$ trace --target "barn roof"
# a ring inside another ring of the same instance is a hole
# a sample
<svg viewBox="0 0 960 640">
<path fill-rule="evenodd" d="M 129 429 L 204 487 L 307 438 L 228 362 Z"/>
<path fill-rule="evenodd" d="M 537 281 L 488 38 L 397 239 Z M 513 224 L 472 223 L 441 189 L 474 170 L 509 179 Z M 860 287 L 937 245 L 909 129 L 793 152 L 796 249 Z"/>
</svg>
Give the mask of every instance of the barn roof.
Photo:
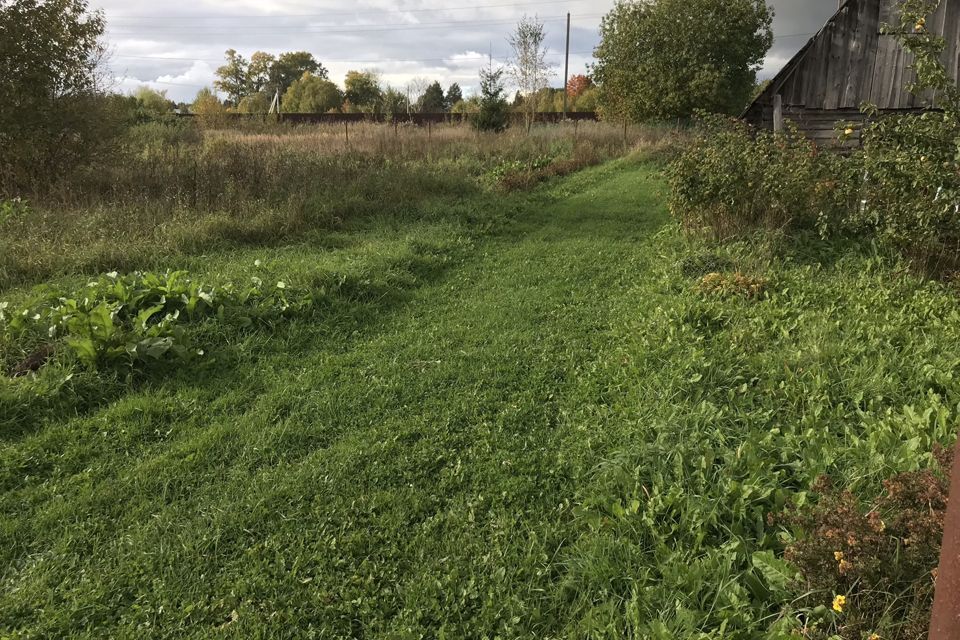
<svg viewBox="0 0 960 640">
<path fill-rule="evenodd" d="M 768 85 L 753 102 L 765 102 L 764 98 L 771 101 L 773 96 L 780 90 L 786 78 L 790 77 L 805 58 L 808 52 L 812 49 L 814 44 L 823 36 L 824 31 L 828 29 L 846 8 L 849 3 L 857 0 L 845 0 L 839 6 L 837 11 L 814 36 L 809 39 L 804 45 L 784 67 L 773 77 Z"/>
<path fill-rule="evenodd" d="M 882 109 L 913 109 L 927 105 L 933 96 L 916 97 L 906 90 L 913 78 L 910 66 L 912 59 L 893 37 L 881 34 L 881 26 L 898 22 L 897 0 L 846 0 L 826 23 L 776 75 L 745 112 L 745 116 L 772 103 L 774 95 L 781 94 L 785 106 L 822 110 L 858 109 L 864 103 L 874 104 Z M 953 78 L 958 78 L 960 39 L 960 0 L 941 0 L 940 6 L 927 23 L 928 29 L 945 37 L 948 45 L 943 60 Z"/>
</svg>

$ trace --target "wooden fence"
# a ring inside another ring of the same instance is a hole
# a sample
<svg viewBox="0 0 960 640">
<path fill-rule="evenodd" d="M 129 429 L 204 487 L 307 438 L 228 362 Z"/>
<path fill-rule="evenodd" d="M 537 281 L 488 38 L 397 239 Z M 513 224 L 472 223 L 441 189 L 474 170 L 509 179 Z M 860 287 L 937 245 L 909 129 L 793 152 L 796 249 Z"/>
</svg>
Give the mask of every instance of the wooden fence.
<svg viewBox="0 0 960 640">
<path fill-rule="evenodd" d="M 281 114 L 279 120 L 295 124 L 348 124 L 365 122 L 411 124 L 424 127 L 429 124 L 459 123 L 468 122 L 473 114 L 443 113 L 416 113 L 384 114 L 356 113 L 327 113 L 323 114 Z M 535 114 L 535 123 L 558 123 L 564 120 L 563 114 L 558 112 L 542 112 Z M 566 119 L 572 121 L 599 121 L 598 113 L 593 112 L 567 113 Z M 226 114 L 228 118 L 241 119 L 264 119 L 277 117 L 260 114 L 233 114 Z M 520 125 L 526 121 L 523 113 L 510 113 L 511 123 Z M 196 117 L 196 114 L 178 114 L 179 116 L 189 118 Z"/>
</svg>

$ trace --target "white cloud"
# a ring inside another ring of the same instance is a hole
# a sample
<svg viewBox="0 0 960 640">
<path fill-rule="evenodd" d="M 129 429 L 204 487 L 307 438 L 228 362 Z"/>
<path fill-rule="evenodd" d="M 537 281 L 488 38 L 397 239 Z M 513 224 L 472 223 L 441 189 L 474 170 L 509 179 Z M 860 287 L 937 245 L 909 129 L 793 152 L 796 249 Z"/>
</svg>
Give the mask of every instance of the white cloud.
<svg viewBox="0 0 960 640">
<path fill-rule="evenodd" d="M 157 83 L 168 84 L 172 86 L 179 85 L 187 85 L 200 87 L 207 86 L 211 86 L 215 77 L 214 70 L 209 63 L 197 61 L 193 63 L 191 67 L 184 72 L 177 75 L 163 75 L 157 78 Z"/>
<path fill-rule="evenodd" d="M 122 90 L 131 90 L 143 85 L 166 90 L 173 100 L 190 100 L 202 86 L 209 86 L 225 50 L 232 47 L 246 57 L 258 49 L 274 53 L 295 50 L 309 50 L 330 70 L 332 79 L 340 82 L 350 69 L 378 69 L 386 83 L 399 87 L 420 76 L 438 80 L 445 86 L 456 81 L 466 89 L 474 86 L 491 48 L 496 64 L 503 64 L 508 48 L 505 40 L 514 22 L 526 13 L 546 20 L 551 62 L 556 64 L 553 85 L 562 84 L 565 12 L 573 13 L 570 75 L 585 72 L 598 38 L 600 16 L 611 9 L 615 0 L 476 0 L 471 4 L 440 0 L 166 0 L 161 6 L 153 0 L 98 0 L 105 12 L 114 55 L 111 66 Z M 761 74 L 769 78 L 807 39 L 802 34 L 817 31 L 836 6 L 836 0 L 771 0 L 777 11 L 774 26 L 779 36 Z"/>
<path fill-rule="evenodd" d="M 121 76 L 116 78 L 118 90 L 125 93 L 131 93 L 141 87 L 146 86 L 158 91 L 164 91 L 172 99 L 180 101 L 190 101 L 201 88 L 212 86 L 214 78 L 214 70 L 207 62 L 192 62 L 186 71 L 175 75 L 167 74 L 161 75 L 154 79 L 145 79 L 128 76 Z"/>
</svg>

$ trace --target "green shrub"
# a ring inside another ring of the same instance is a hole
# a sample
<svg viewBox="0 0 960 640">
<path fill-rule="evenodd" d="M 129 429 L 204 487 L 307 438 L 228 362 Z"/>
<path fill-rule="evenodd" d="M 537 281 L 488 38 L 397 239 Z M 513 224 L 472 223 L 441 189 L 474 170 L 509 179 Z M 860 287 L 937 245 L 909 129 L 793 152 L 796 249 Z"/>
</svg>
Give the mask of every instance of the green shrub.
<svg viewBox="0 0 960 640">
<path fill-rule="evenodd" d="M 862 147 L 850 154 L 822 153 L 794 129 L 778 134 L 755 132 L 745 124 L 706 116 L 689 146 L 671 165 L 672 210 L 690 232 L 708 231 L 720 239 L 758 229 L 817 228 L 822 235 L 855 234 L 875 235 L 882 243 L 906 255 L 931 276 L 955 272 L 960 265 L 960 91 L 940 60 L 946 41 L 927 32 L 926 17 L 939 3 L 929 0 L 903 0 L 899 25 L 888 30 L 913 57 L 917 80 L 909 89 L 918 95 L 936 94 L 942 111 L 877 117 L 873 107 L 864 106 L 870 118 L 862 130 Z M 838 137 L 850 137 L 851 128 Z"/>
<path fill-rule="evenodd" d="M 145 149 L 158 149 L 166 146 L 189 145 L 201 143 L 202 133 L 196 122 L 190 119 L 171 117 L 164 119 L 145 122 L 132 127 L 126 132 L 122 139 L 123 147 L 129 152 L 135 153 Z"/>
<path fill-rule="evenodd" d="M 812 228 L 826 220 L 832 220 L 852 197 L 841 176 L 847 169 L 845 160 L 823 153 L 793 127 L 779 134 L 755 133 L 747 124 L 715 116 L 703 116 L 699 127 L 688 146 L 670 166 L 671 210 L 688 231 L 709 233 L 718 238 L 726 238 L 759 228 L 770 230 L 779 229 Z"/>
<path fill-rule="evenodd" d="M 823 152 L 794 129 L 778 134 L 752 131 L 746 124 L 708 116 L 685 151 L 670 165 L 671 209 L 688 231 L 726 238 L 762 230 L 817 229 L 823 237 L 841 234 L 874 235 L 883 243 L 914 259 L 916 264 L 936 273 L 956 270 L 960 262 L 960 123 L 949 113 L 931 112 L 920 115 L 890 115 L 869 122 L 862 130 L 862 148 L 850 154 Z"/>
<path fill-rule="evenodd" d="M 10 200 L 0 200 L 0 225 L 9 220 L 19 220 L 24 218 L 29 212 L 29 204 L 21 198 L 17 197 Z"/>
<path fill-rule="evenodd" d="M 812 489 L 817 501 L 788 509 L 779 518 L 789 542 L 784 556 L 800 570 L 802 578 L 794 587 L 801 595 L 800 606 L 809 638 L 816 640 L 832 638 L 860 640 L 882 628 L 887 632 L 883 637 L 917 638 L 925 636 L 930 618 L 935 574 L 938 562 L 948 494 L 951 453 L 938 447 L 934 453 L 938 469 L 927 469 L 899 474 L 883 482 L 886 493 L 865 507 L 851 491 L 835 487 L 828 477 L 819 479 Z"/>
<path fill-rule="evenodd" d="M 960 123 L 948 114 L 932 112 L 921 115 L 891 116 L 880 119 L 864 129 L 863 148 L 856 156 L 864 170 L 862 206 L 851 208 L 848 214 L 851 227 L 875 231 L 882 240 L 937 272 L 943 268 L 956 269 L 960 247 Z"/>
<path fill-rule="evenodd" d="M 947 113 L 931 112 L 920 115 L 891 115 L 869 122 L 862 130 L 862 148 L 848 155 L 821 151 L 793 128 L 781 134 L 754 132 L 745 124 L 707 116 L 686 150 L 670 166 L 671 210 L 689 232 L 708 233 L 721 239 L 763 230 L 817 229 L 823 237 L 848 234 L 875 235 L 883 244 L 901 252 L 932 273 L 957 270 L 960 260 L 960 123 Z"/>
</svg>

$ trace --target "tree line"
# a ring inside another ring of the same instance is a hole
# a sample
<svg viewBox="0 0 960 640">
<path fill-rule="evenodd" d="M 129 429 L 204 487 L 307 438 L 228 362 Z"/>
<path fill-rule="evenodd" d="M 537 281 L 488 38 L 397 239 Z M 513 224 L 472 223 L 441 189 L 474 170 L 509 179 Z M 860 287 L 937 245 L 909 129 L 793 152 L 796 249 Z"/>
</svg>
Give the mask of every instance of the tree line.
<svg viewBox="0 0 960 640">
<path fill-rule="evenodd" d="M 363 112 L 372 113 L 447 112 L 464 99 L 462 89 L 456 82 L 445 90 L 439 82 L 415 80 L 402 89 L 384 86 L 376 72 L 352 70 L 346 74 L 342 88 L 330 79 L 328 70 L 310 53 L 303 51 L 284 53 L 277 56 L 260 51 L 253 53 L 248 61 L 232 49 L 225 52 L 226 62 L 216 70 L 215 90 L 227 95 L 221 107 L 235 112 L 252 114 L 268 112 L 277 100 L 282 111 L 293 113 Z M 209 89 L 198 94 L 198 100 L 209 101 Z"/>
<path fill-rule="evenodd" d="M 228 50 L 213 87 L 201 91 L 191 105 L 173 105 L 164 93 L 145 88 L 125 97 L 110 90 L 103 11 L 90 11 L 87 0 L 1 0 L 0 5 L 0 177 L 0 195 L 43 181 L 104 151 L 129 125 L 168 115 L 176 108 L 202 114 L 227 112 L 265 113 L 277 96 L 285 112 L 325 113 L 330 111 L 385 113 L 444 111 L 469 114 L 476 127 L 497 131 L 506 127 L 510 110 L 525 112 L 528 128 L 536 111 L 561 111 L 565 102 L 570 111 L 598 111 L 603 119 L 634 122 L 687 117 L 698 110 L 737 114 L 746 104 L 757 87 L 757 72 L 772 43 L 772 11 L 764 0 L 619 0 L 601 23 L 600 41 L 588 74 L 574 76 L 566 87 L 550 87 L 557 70 L 547 61 L 546 34 L 542 22 L 525 16 L 507 38 L 513 53 L 506 67 L 481 69 L 478 94 L 467 97 L 457 83 L 445 88 L 437 81 L 415 80 L 400 88 L 385 86 L 373 71 L 349 71 L 340 87 L 330 79 L 328 70 L 310 52 L 296 51 L 275 55 L 258 50 L 247 59 L 234 50 Z M 506 91 L 508 81 L 518 91 L 511 100 Z"/>
<path fill-rule="evenodd" d="M 351 70 L 345 76 L 342 87 L 331 80 L 327 69 L 311 53 L 303 51 L 284 53 L 277 56 L 259 51 L 246 58 L 231 49 L 225 52 L 226 63 L 217 69 L 213 90 L 206 88 L 200 91 L 192 104 L 179 106 L 195 113 L 205 114 L 232 112 L 246 114 L 265 114 L 277 108 L 287 113 L 362 113 L 389 114 L 436 113 L 470 114 L 479 112 L 482 93 L 466 98 L 460 85 L 454 81 L 445 91 L 440 82 L 417 78 L 400 87 L 384 85 L 376 72 Z M 510 106 L 517 112 L 528 106 L 539 112 L 561 112 L 564 107 L 564 89 L 537 86 L 528 93 L 518 90 Z M 571 78 L 567 90 L 567 106 L 570 111 L 594 111 L 597 107 L 597 92 L 591 79 L 583 74 Z M 165 97 L 163 92 L 153 91 L 157 95 L 150 98 L 152 104 L 159 105 Z M 140 90 L 137 95 L 142 99 L 147 97 L 150 90 Z M 226 96 L 224 100 L 217 98 L 217 92 Z"/>
</svg>

